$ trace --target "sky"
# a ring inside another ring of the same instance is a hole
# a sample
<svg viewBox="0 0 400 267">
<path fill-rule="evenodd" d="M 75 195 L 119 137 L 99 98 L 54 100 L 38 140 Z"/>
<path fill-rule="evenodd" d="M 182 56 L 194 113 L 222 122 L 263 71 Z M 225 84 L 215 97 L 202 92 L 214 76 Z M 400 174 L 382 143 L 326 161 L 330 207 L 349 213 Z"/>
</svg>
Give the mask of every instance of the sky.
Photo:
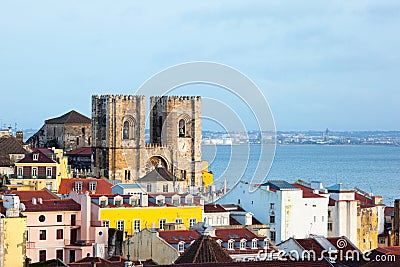
<svg viewBox="0 0 400 267">
<path fill-rule="evenodd" d="M 322 130 L 328 128 L 332 130 L 400 130 L 399 116 L 400 112 L 400 1 L 375 1 L 210 1 L 71 1 L 2 1 L 0 5 L 0 87 L 1 93 L 0 124 L 8 126 L 17 123 L 18 129 L 41 128 L 45 119 L 59 116 L 73 109 L 91 117 L 91 94 L 132 94 L 151 76 L 173 65 L 194 61 L 209 61 L 229 65 L 249 77 L 260 89 L 269 103 L 277 130 Z M 214 112 L 210 106 L 209 115 Z"/>
</svg>

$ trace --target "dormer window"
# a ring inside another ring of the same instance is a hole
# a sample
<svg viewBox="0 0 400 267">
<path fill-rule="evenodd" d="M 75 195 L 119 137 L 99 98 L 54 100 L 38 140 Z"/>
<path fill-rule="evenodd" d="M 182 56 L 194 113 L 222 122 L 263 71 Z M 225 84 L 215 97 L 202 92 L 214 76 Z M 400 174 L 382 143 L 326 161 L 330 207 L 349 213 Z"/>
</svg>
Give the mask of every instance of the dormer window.
<svg viewBox="0 0 400 267">
<path fill-rule="evenodd" d="M 222 244 L 222 240 L 220 239 L 219 238 L 216 242 L 221 246 Z"/>
<path fill-rule="evenodd" d="M 243 238 L 240 242 L 240 249 L 242 250 L 246 249 L 246 240 L 244 239 Z"/>
<path fill-rule="evenodd" d="M 266 250 L 269 246 L 269 239 L 267 238 L 266 239 L 265 238 L 263 242 L 263 246 Z"/>
<path fill-rule="evenodd" d="M 157 205 L 163 206 L 165 203 L 165 197 L 163 196 L 156 196 L 156 201 Z"/>
<path fill-rule="evenodd" d="M 190 206 L 193 205 L 193 196 L 191 195 L 187 195 L 185 198 L 185 203 Z"/>
<path fill-rule="evenodd" d="M 229 240 L 228 243 L 228 250 L 233 250 L 234 248 L 234 240 Z"/>
<path fill-rule="evenodd" d="M 39 159 L 39 153 L 34 153 L 33 156 L 33 161 L 38 161 Z"/>
<path fill-rule="evenodd" d="M 176 195 L 172 196 L 172 204 L 176 206 L 179 206 L 180 204 L 180 197 L 179 195 Z"/>
<path fill-rule="evenodd" d="M 99 198 L 99 202 L 100 206 L 104 208 L 105 207 L 108 205 L 108 198 L 104 196 L 103 196 Z"/>
<path fill-rule="evenodd" d="M 114 199 L 114 205 L 119 206 L 117 207 L 121 207 L 123 202 L 123 198 L 120 196 L 116 196 Z"/>
<path fill-rule="evenodd" d="M 253 239 L 252 242 L 252 249 L 257 249 L 258 245 L 258 240 L 257 239 Z"/>
<path fill-rule="evenodd" d="M 178 252 L 184 252 L 184 248 L 185 242 L 184 241 L 180 241 L 178 244 Z"/>
<path fill-rule="evenodd" d="M 75 184 L 75 191 L 82 191 L 82 185 L 83 185 L 82 181 L 76 181 Z"/>
<path fill-rule="evenodd" d="M 139 206 L 140 199 L 136 196 L 132 196 L 131 198 L 130 196 L 130 202 L 133 207 L 135 207 Z"/>
<path fill-rule="evenodd" d="M 96 181 L 91 181 L 89 184 L 89 190 L 92 191 L 96 191 L 97 183 Z"/>
</svg>

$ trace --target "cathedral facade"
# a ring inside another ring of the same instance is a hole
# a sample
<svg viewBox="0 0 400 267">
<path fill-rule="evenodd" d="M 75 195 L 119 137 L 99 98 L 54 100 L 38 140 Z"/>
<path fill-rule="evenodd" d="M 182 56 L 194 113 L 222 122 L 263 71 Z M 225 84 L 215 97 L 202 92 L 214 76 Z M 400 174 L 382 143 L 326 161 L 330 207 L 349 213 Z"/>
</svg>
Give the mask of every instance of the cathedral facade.
<svg viewBox="0 0 400 267">
<path fill-rule="evenodd" d="M 93 156 L 92 165 L 92 170 L 95 176 L 102 176 L 123 181 L 128 183 L 137 180 L 153 170 L 155 166 L 161 165 L 173 174 L 179 184 L 189 186 L 201 186 L 201 133 L 202 129 L 201 120 L 201 96 L 156 96 L 150 97 L 150 106 L 146 109 L 146 100 L 144 96 L 130 95 L 92 95 L 92 152 Z M 149 142 L 145 142 L 145 132 L 146 120 L 149 120 L 150 132 Z"/>
</svg>

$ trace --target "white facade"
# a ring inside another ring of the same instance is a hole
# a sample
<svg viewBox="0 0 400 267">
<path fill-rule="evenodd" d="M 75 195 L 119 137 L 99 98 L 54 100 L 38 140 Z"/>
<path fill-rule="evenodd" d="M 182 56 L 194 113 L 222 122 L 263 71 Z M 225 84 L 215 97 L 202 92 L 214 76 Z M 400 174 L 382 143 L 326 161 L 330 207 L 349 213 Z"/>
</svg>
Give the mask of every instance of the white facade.
<svg viewBox="0 0 400 267">
<path fill-rule="evenodd" d="M 221 204 L 238 204 L 244 209 L 253 213 L 255 217 L 263 223 L 269 225 L 271 241 L 278 243 L 291 237 L 300 238 L 307 238 L 310 234 L 327 236 L 328 197 L 324 197 L 317 195 L 310 197 L 303 197 L 303 191 L 300 189 L 284 181 L 270 181 L 257 187 L 255 191 L 249 184 L 239 183 L 217 202 Z"/>
</svg>

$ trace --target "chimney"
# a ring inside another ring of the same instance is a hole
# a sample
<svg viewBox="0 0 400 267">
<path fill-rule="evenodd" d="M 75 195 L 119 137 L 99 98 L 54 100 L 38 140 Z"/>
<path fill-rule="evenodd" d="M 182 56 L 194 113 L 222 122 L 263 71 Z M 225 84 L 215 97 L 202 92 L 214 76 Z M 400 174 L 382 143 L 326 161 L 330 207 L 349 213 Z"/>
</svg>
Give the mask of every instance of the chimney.
<svg viewBox="0 0 400 267">
<path fill-rule="evenodd" d="M 32 204 L 35 205 L 37 204 L 37 200 L 34 196 L 32 199 Z"/>
<path fill-rule="evenodd" d="M 23 141 L 24 135 L 22 131 L 17 131 L 16 134 L 16 138 L 19 142 L 23 143 Z"/>
<path fill-rule="evenodd" d="M 43 204 L 43 199 L 41 198 L 37 198 L 37 203 L 39 204 Z"/>
<path fill-rule="evenodd" d="M 382 203 L 382 196 L 373 196 L 373 199 L 374 205 L 381 205 Z"/>
</svg>

